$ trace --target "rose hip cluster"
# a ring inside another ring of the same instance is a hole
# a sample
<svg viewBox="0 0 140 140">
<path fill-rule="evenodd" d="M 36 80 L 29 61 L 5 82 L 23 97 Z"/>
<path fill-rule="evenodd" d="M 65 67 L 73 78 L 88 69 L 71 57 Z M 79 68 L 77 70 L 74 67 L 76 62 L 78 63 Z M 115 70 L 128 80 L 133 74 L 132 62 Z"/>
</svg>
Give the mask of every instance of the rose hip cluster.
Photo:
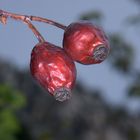
<svg viewBox="0 0 140 140">
<path fill-rule="evenodd" d="M 33 49 L 31 54 L 30 69 L 31 73 L 33 76 L 40 84 L 43 87 L 53 96 L 54 96 L 56 100 L 60 101 L 64 101 L 70 98 L 71 96 L 71 91 L 73 88 L 75 84 L 76 78 L 76 67 L 74 61 L 78 62 L 85 65 L 94 64 L 100 63 L 105 60 L 109 53 L 110 49 L 109 43 L 108 39 L 102 29 L 88 22 L 78 22 L 72 23 L 68 26 L 67 27 L 63 25 L 53 21 L 39 17 L 31 16 L 27 16 L 19 15 L 7 12 L 0 10 L 1 22 L 4 24 L 8 16 L 9 17 L 24 21 L 24 23 L 26 23 L 36 36 L 38 38 L 39 42 Z M 62 48 L 46 41 L 45 41 L 41 35 L 31 23 L 30 20 L 45 22 L 56 26 L 60 28 L 64 29 L 64 33 L 63 42 Z"/>
<path fill-rule="evenodd" d="M 101 63 L 107 56 L 109 52 L 109 45 L 108 40 L 103 31 L 90 23 L 81 22 L 77 22 L 69 25 L 66 29 L 64 33 L 63 46 L 63 48 L 58 47 L 48 42 L 45 42 L 37 44 L 34 48 L 32 52 L 31 59 L 31 72 L 33 76 L 36 80 L 56 98 L 56 100 L 63 101 L 70 98 L 71 94 L 71 91 L 74 85 L 76 77 L 76 68 L 74 62 L 75 61 L 76 61 L 83 64 L 92 64 Z"/>
</svg>

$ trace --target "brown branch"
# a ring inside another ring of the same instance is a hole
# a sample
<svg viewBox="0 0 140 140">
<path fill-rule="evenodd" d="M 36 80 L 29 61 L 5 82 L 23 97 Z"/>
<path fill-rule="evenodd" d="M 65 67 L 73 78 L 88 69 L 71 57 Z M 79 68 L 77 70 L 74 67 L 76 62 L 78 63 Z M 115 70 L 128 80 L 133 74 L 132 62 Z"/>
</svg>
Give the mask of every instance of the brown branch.
<svg viewBox="0 0 140 140">
<path fill-rule="evenodd" d="M 28 19 L 28 17 L 24 19 L 24 21 L 32 31 L 39 41 L 40 42 L 45 42 L 45 39 L 43 37 L 36 28 L 30 21 L 30 19 Z"/>
<path fill-rule="evenodd" d="M 49 19 L 44 18 L 35 16 L 29 16 L 30 20 L 35 21 L 43 22 L 51 25 L 55 26 L 64 30 L 68 27 L 64 25 Z"/>
<path fill-rule="evenodd" d="M 28 16 L 25 16 L 11 13 L 1 10 L 0 11 L 0 19 L 3 24 L 6 24 L 7 18 L 9 17 L 16 20 L 20 20 L 27 24 L 28 26 L 32 31 L 37 38 L 39 42 L 45 42 L 45 39 L 43 37 L 36 28 L 30 21 L 30 17 L 29 19 Z"/>
<path fill-rule="evenodd" d="M 64 30 L 65 30 L 67 26 L 64 25 L 49 19 L 35 16 L 22 15 L 8 12 L 1 10 L 0 11 L 0 16 L 2 12 L 5 16 L 6 16 L 10 17 L 16 20 L 24 20 L 26 16 L 27 17 L 32 21 L 35 21 L 42 22 L 55 26 Z"/>
</svg>

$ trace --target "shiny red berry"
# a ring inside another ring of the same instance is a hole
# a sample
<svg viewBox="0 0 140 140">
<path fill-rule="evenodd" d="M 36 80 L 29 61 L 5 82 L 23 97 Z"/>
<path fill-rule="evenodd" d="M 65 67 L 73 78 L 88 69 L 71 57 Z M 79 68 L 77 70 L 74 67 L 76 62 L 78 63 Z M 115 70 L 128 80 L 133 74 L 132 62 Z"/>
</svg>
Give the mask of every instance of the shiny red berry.
<svg viewBox="0 0 140 140">
<path fill-rule="evenodd" d="M 83 64 L 93 64 L 100 63 L 105 60 L 109 53 L 110 48 L 108 39 L 107 38 L 104 32 L 98 27 L 90 23 L 84 22 L 77 22 L 70 24 L 66 29 L 64 33 L 63 43 L 63 47 L 66 52 L 76 61 Z"/>
<path fill-rule="evenodd" d="M 31 54 L 31 58 L 30 67 L 31 73 L 36 80 L 47 90 L 48 90 L 50 94 L 54 96 L 57 99 L 55 100 L 63 101 L 69 99 L 71 96 L 71 90 L 73 87 L 75 83 L 76 75 L 76 70 L 75 65 L 72 59 L 67 55 L 63 49 L 52 44 L 47 42 L 43 42 L 45 43 L 40 43 L 36 45 L 33 49 Z"/>
</svg>

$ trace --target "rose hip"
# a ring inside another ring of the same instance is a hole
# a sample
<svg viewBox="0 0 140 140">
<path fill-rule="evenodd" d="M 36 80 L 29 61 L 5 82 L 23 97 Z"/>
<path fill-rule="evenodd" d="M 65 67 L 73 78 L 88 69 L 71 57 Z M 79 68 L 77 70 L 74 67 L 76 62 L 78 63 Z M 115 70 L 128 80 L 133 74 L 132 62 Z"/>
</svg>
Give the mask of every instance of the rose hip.
<svg viewBox="0 0 140 140">
<path fill-rule="evenodd" d="M 44 43 L 38 43 L 33 49 L 31 54 L 31 58 L 30 67 L 31 73 L 36 80 L 47 90 L 48 90 L 51 95 L 52 95 L 57 99 L 55 100 L 63 101 L 69 99 L 71 96 L 71 91 L 75 83 L 76 75 L 76 70 L 75 65 L 72 59 L 67 55 L 63 49 L 52 44 L 47 42 L 42 42 Z"/>
<path fill-rule="evenodd" d="M 86 22 L 76 22 L 71 24 L 66 28 L 66 29 L 64 33 L 63 43 L 63 47 L 66 52 L 76 61 L 83 64 L 93 64 L 100 63 L 105 60 L 109 53 L 110 48 L 108 40 L 104 32 L 98 27 L 90 23 Z"/>
</svg>

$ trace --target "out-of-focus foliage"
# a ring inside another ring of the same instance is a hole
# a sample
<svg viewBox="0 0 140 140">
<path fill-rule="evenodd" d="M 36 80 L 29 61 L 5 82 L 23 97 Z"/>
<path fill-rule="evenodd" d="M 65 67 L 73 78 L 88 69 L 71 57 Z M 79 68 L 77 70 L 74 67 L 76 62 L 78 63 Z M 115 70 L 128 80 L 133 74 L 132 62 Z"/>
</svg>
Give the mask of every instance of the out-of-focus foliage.
<svg viewBox="0 0 140 140">
<path fill-rule="evenodd" d="M 17 140 L 16 135 L 20 130 L 20 124 L 18 119 L 15 113 L 16 113 L 17 110 L 21 109 L 25 104 L 25 99 L 24 97 L 19 91 L 15 90 L 9 86 L 4 85 L 0 84 L 0 140 Z"/>
<path fill-rule="evenodd" d="M 4 84 L 6 79 L 14 79 L 8 83 L 23 92 L 27 100 L 27 105 L 25 109 L 19 111 L 19 123 L 23 125 L 20 129 L 18 124 L 15 130 L 22 129 L 22 133 L 18 136 L 16 140 L 69 140 L 73 139 L 80 140 L 137 140 L 140 138 L 140 114 L 137 114 L 137 116 L 132 116 L 127 113 L 124 108 L 115 108 L 107 104 L 100 96 L 101 92 L 98 90 L 86 90 L 82 84 L 78 83 L 77 84 L 73 92 L 73 96 L 71 100 L 66 102 L 60 103 L 58 102 L 51 96 L 45 91 L 40 88 L 34 81 L 31 77 L 30 73 L 27 71 L 20 71 L 14 67 L 9 65 L 8 63 L 0 62 L 0 65 L 4 65 L 1 67 L 0 76 L 1 82 Z M 9 116 L 9 119 L 15 117 L 15 113 L 12 112 L 12 117 L 10 114 L 12 110 L 8 110 L 7 116 Z M 15 134 L 11 128 L 9 128 L 10 133 Z M 13 140 L 12 138 L 8 138 L 4 140 Z M 7 108 L 3 109 L 7 112 Z M 5 135 L 4 131 L 1 135 Z M 8 71 L 4 71 L 4 69 Z"/>
<path fill-rule="evenodd" d="M 9 108 L 13 110 L 19 109 L 19 108 L 23 107 L 24 104 L 25 106 L 25 100 L 23 95 L 18 91 L 17 91 L 10 87 L 5 85 L 0 85 L 0 107 L 4 107 Z"/>
<path fill-rule="evenodd" d="M 114 69 L 118 70 L 124 73 L 124 74 L 129 73 L 132 69 L 133 60 L 134 56 L 133 49 L 131 48 L 133 48 L 131 44 L 125 41 L 121 35 L 117 34 L 112 34 L 111 36 L 110 34 L 110 38 L 109 36 L 110 40 L 111 50 L 110 55 L 108 59 L 109 59 Z"/>
<path fill-rule="evenodd" d="M 133 96 L 140 97 L 140 73 L 135 71 L 136 70 L 132 70 L 132 73 L 134 74 L 132 74 L 133 78 L 133 83 L 131 83 L 131 86 L 130 84 L 128 90 L 128 94 L 131 98 Z M 128 25 L 136 27 L 136 31 L 139 29 L 140 25 L 140 10 L 139 13 L 132 16 L 127 17 L 125 21 L 126 26 L 128 23 Z M 134 0 L 132 1 L 136 2 L 137 5 L 140 9 L 140 0 Z M 135 76 L 133 76 L 134 75 L 135 73 Z M 140 71 L 139 69 L 138 71 Z"/>
<path fill-rule="evenodd" d="M 18 121 L 17 118 L 16 119 L 14 112 L 9 109 L 4 109 L 0 111 L 0 139 L 7 140 L 16 140 L 15 134 L 20 130 L 20 126 Z"/>
<path fill-rule="evenodd" d="M 139 6 L 140 4 L 140 0 L 131 0 L 137 3 Z"/>
<path fill-rule="evenodd" d="M 84 13 L 80 16 L 80 20 L 88 20 L 89 22 L 89 20 L 94 22 L 94 24 L 101 25 L 102 21 L 104 17 L 102 13 L 99 11 L 92 11 Z"/>
<path fill-rule="evenodd" d="M 140 95 L 140 73 L 138 72 L 139 73 L 135 72 L 133 84 L 132 82 L 130 86 L 129 84 L 128 93 L 128 94 L 130 97 L 133 96 L 139 97 Z"/>
<path fill-rule="evenodd" d="M 140 83 L 133 83 L 133 85 L 131 85 L 131 89 L 130 87 L 128 95 L 131 96 L 140 96 Z"/>
<path fill-rule="evenodd" d="M 140 14 L 136 15 L 134 15 L 127 18 L 126 20 L 126 24 L 133 25 L 135 25 L 140 26 Z"/>
</svg>

